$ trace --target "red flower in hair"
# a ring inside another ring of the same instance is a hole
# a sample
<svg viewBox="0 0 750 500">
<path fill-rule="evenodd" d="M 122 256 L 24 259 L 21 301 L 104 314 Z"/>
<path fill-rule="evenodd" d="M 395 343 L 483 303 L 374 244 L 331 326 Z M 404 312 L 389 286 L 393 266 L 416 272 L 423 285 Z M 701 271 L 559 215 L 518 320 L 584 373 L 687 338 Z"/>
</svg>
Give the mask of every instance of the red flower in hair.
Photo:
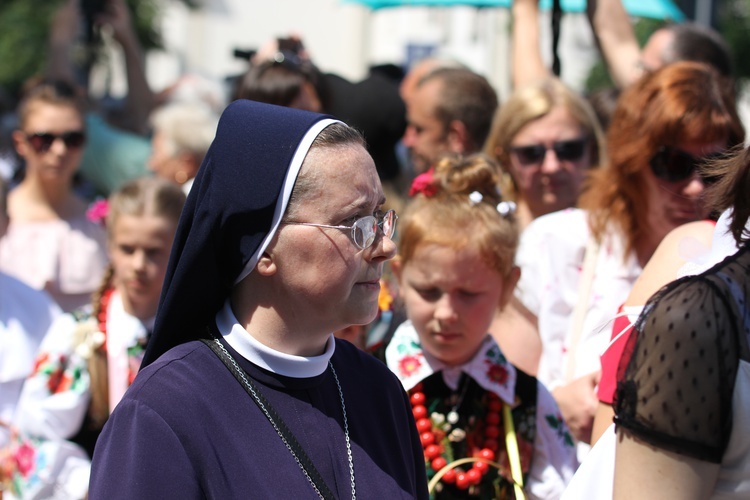
<svg viewBox="0 0 750 500">
<path fill-rule="evenodd" d="M 413 181 L 410 188 L 409 196 L 412 197 L 421 192 L 425 197 L 431 197 L 437 193 L 437 188 L 434 183 L 433 169 L 429 169 L 429 170 L 417 176 Z"/>
<path fill-rule="evenodd" d="M 105 225 L 107 215 L 109 210 L 108 205 L 108 200 L 104 199 L 100 199 L 93 202 L 90 206 L 86 212 L 86 216 L 89 221 L 99 224 L 103 226 Z"/>
</svg>

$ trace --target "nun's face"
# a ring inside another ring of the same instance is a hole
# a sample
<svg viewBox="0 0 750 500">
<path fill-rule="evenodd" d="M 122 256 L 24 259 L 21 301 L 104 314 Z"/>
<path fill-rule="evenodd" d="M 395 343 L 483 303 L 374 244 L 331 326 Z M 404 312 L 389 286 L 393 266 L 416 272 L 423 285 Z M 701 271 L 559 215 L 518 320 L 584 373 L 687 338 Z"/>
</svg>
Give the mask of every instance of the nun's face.
<svg viewBox="0 0 750 500">
<path fill-rule="evenodd" d="M 311 327 L 323 328 L 329 332 L 353 324 L 366 324 L 373 320 L 377 312 L 380 281 L 384 263 L 395 255 L 395 243 L 379 232 L 373 245 L 362 250 L 352 241 L 348 230 L 288 224 L 282 224 L 271 247 L 277 274 L 287 299 L 286 312 Z M 373 160 L 363 147 L 356 144 L 312 149 L 303 163 L 301 175 L 312 176 L 311 188 L 290 211 L 288 219 L 300 222 L 350 227 L 358 218 L 379 213 L 385 200 Z"/>
</svg>

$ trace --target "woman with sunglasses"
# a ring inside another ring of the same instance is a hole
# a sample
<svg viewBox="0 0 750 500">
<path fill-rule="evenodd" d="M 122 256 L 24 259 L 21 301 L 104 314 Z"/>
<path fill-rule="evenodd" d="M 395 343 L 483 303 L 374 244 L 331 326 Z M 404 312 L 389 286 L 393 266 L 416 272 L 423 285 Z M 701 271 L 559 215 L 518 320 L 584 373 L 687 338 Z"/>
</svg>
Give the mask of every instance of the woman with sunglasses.
<svg viewBox="0 0 750 500">
<path fill-rule="evenodd" d="M 750 257 L 747 240 L 750 233 L 750 197 L 750 149 L 743 148 L 707 168 L 721 179 L 706 192 L 709 203 L 718 210 L 725 210 L 716 225 L 711 250 L 698 261 L 689 263 L 679 271 L 683 277 L 664 286 L 648 300 L 634 323 L 632 332 L 625 336 L 622 359 L 614 360 L 618 381 L 615 400 L 616 417 L 580 467 L 565 493 L 564 499 L 595 498 L 722 499 L 746 498 L 750 482 L 750 442 L 747 431 L 750 370 L 747 328 Z M 674 247 L 662 249 L 673 232 L 665 238 L 637 283 L 647 276 L 659 278 L 660 270 L 653 267 L 654 262 L 668 268 L 681 259 Z"/>
<path fill-rule="evenodd" d="M 523 234 L 517 260 L 523 273 L 517 291 L 518 307 L 536 324 L 542 343 L 542 354 L 537 375 L 552 391 L 570 428 L 579 440 L 588 443 L 598 400 L 594 389 L 598 381 L 599 357 L 610 337 L 605 326 L 615 315 L 634 282 L 664 236 L 678 225 L 706 218 L 709 214 L 702 200 L 703 191 L 709 180 L 701 177 L 695 167 L 703 160 L 741 142 L 744 132 L 736 111 L 731 90 L 708 66 L 684 62 L 671 65 L 648 75 L 624 91 L 613 115 L 607 137 L 609 164 L 604 168 L 591 171 L 579 201 L 580 208 L 550 214 L 533 221 Z"/>
<path fill-rule="evenodd" d="M 324 115 L 239 99 L 227 107 L 188 198 L 176 234 L 155 325 L 140 372 L 108 420 L 95 448 L 89 497 L 93 498 L 428 498 L 423 453 L 409 400 L 396 377 L 380 361 L 330 333 L 351 324 L 368 324 L 378 312 L 379 282 L 385 262 L 394 256 L 395 212 L 382 210 L 385 199 L 374 164 L 358 131 Z"/>
<path fill-rule="evenodd" d="M 521 232 L 535 219 L 546 214 L 575 206 L 587 172 L 603 164 L 605 152 L 603 133 L 594 110 L 583 98 L 554 75 L 543 61 L 540 43 L 538 0 L 513 0 L 512 5 L 513 26 L 511 39 L 512 57 L 512 80 L 514 91 L 496 112 L 492 128 L 484 147 L 484 152 L 498 161 L 502 171 L 501 192 L 518 203 L 517 219 Z M 536 374 L 542 347 L 534 321 L 512 302 L 493 321 L 491 331 L 507 357 L 517 366 L 528 373 Z"/>
<path fill-rule="evenodd" d="M 621 498 L 639 498 L 646 494 L 665 499 L 746 498 L 750 489 L 750 441 L 747 430 L 750 371 L 750 354 L 747 319 L 750 312 L 747 301 L 750 290 L 750 255 L 748 248 L 750 209 L 748 194 L 750 187 L 750 150 L 746 150 L 711 167 L 720 179 L 707 196 L 718 210 L 730 209 L 728 231 L 739 250 L 704 272 L 669 284 L 650 300 L 638 320 L 618 368 L 618 385 L 615 403 L 617 429 L 614 476 L 614 495 Z"/>
<path fill-rule="evenodd" d="M 498 110 L 484 151 L 497 160 L 505 173 L 506 192 L 514 197 L 518 206 L 519 225 L 523 229 L 537 217 L 556 211 L 575 206 L 586 174 L 590 169 L 598 166 L 604 152 L 604 137 L 594 112 L 585 100 L 556 78 L 545 78 L 524 85 L 515 91 Z"/>
<path fill-rule="evenodd" d="M 91 293 L 97 288 L 107 262 L 104 229 L 86 218 L 87 203 L 73 192 L 73 179 L 81 160 L 86 135 L 81 102 L 73 87 L 60 80 L 43 79 L 30 81 L 18 108 L 18 128 L 12 135 L 16 151 L 25 162 L 25 173 L 23 179 L 8 195 L 8 209 L 10 222 L 6 236 L 0 240 L 0 269 L 26 282 L 34 288 L 47 290 L 64 311 L 71 311 L 89 302 Z"/>
<path fill-rule="evenodd" d="M 517 217 L 522 230 L 534 219 L 545 214 L 575 206 L 587 171 L 600 165 L 604 160 L 604 136 L 595 113 L 586 100 L 556 77 L 545 65 L 540 44 L 538 0 L 513 0 L 512 5 L 513 24 L 512 35 L 512 76 L 514 91 L 496 112 L 492 128 L 484 148 L 485 153 L 496 159 L 505 173 L 503 195 L 514 197 L 518 206 Z"/>
</svg>

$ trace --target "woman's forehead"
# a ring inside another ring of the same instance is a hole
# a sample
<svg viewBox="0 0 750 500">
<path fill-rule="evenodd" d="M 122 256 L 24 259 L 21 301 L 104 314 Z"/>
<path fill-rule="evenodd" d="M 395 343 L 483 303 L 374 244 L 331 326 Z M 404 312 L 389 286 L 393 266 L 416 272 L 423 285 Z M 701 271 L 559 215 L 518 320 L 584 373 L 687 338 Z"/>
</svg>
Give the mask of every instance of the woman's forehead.
<svg viewBox="0 0 750 500">
<path fill-rule="evenodd" d="M 312 149 L 303 165 L 298 182 L 310 184 L 310 192 L 314 198 L 318 198 L 322 195 L 327 198 L 334 194 L 351 199 L 351 203 L 371 203 L 374 198 L 376 204 L 383 196 L 381 184 L 372 158 L 362 146 L 355 144 L 349 144 L 340 146 Z"/>
<path fill-rule="evenodd" d="M 317 182 L 321 186 L 325 187 L 330 183 L 347 185 L 353 183 L 358 184 L 362 183 L 369 184 L 374 176 L 377 180 L 377 172 L 372 158 L 363 146 L 356 144 L 343 144 L 312 149 L 305 159 L 300 175 L 304 176 L 311 175 L 310 179 Z"/>
</svg>

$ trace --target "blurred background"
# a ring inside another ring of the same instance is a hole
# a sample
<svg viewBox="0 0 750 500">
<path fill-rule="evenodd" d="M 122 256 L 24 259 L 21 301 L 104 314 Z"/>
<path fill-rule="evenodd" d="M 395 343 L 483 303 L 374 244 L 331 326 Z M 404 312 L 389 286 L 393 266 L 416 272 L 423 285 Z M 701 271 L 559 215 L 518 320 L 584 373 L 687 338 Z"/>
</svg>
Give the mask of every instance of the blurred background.
<svg viewBox="0 0 750 500">
<path fill-rule="evenodd" d="M 228 79 L 247 70 L 247 62 L 244 57 L 270 39 L 298 34 L 318 68 L 355 81 L 364 77 L 371 65 L 389 63 L 407 69 L 415 61 L 428 55 L 456 58 L 487 77 L 499 93 L 501 100 L 509 93 L 508 40 L 510 16 L 507 6 L 511 0 L 422 1 L 410 0 L 170 0 L 128 0 L 146 56 L 147 78 L 153 90 L 158 92 L 185 75 L 198 75 L 219 92 L 228 92 Z M 6 100 L 12 100 L 24 79 L 41 70 L 44 63 L 50 17 L 60 2 L 48 0 L 3 0 L 0 4 L 0 91 Z M 625 5 L 634 17 L 638 35 L 644 39 L 668 18 L 693 19 L 712 26 L 722 33 L 733 47 L 738 75 L 744 78 L 750 71 L 750 66 L 742 58 L 744 48 L 750 46 L 750 0 L 628 0 Z M 585 0 L 564 0 L 558 52 L 560 56 L 563 81 L 583 92 L 608 85 L 606 70 L 602 66 L 584 13 Z M 105 33 L 92 43 L 83 42 L 81 48 L 82 78 L 87 79 L 92 96 L 116 100 L 126 93 L 124 69 L 116 44 L 109 43 Z M 546 14 L 541 19 L 544 47 L 551 47 L 550 0 L 541 0 Z M 83 4 L 96 4 L 96 0 L 81 0 Z M 407 4 L 383 9 L 379 6 Z"/>
</svg>

